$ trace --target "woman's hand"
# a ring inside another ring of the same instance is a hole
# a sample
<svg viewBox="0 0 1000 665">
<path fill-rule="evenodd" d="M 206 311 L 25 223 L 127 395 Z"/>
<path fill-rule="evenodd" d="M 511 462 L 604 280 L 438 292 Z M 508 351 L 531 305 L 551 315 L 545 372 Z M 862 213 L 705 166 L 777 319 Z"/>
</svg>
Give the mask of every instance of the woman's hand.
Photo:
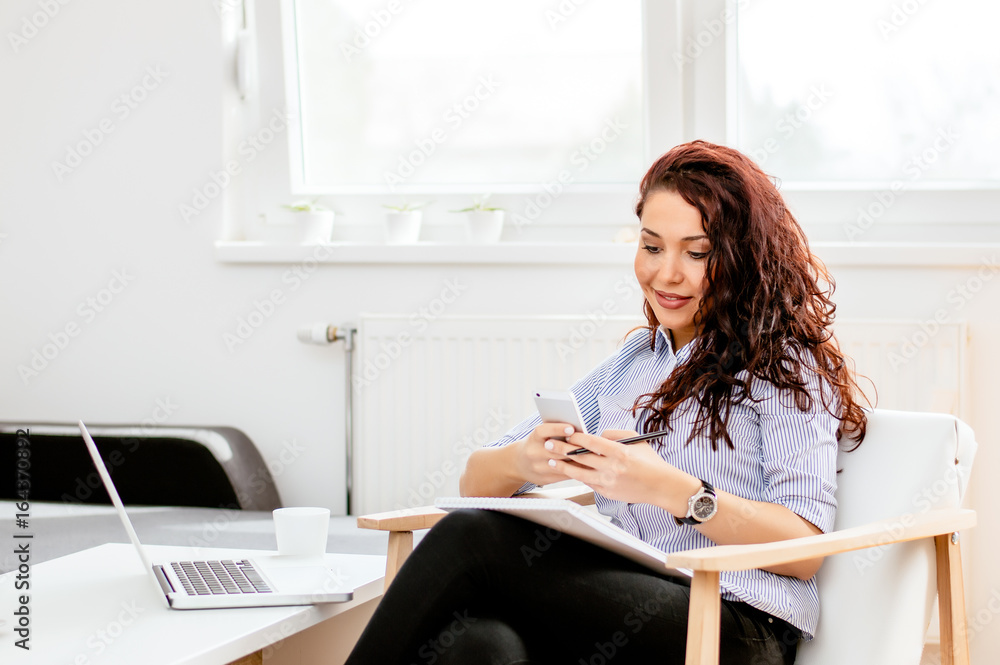
<svg viewBox="0 0 1000 665">
<path fill-rule="evenodd" d="M 634 436 L 635 432 L 623 430 L 606 430 L 599 436 L 576 433 L 569 437 L 566 443 L 554 447 L 553 452 L 563 453 L 550 460 L 549 465 L 553 471 L 582 482 L 608 498 L 634 503 L 647 503 L 661 506 L 664 502 L 664 488 L 669 487 L 672 475 L 687 476 L 661 458 L 647 442 L 625 445 L 614 440 Z M 581 447 L 588 449 L 592 453 L 565 457 L 565 453 Z"/>
<path fill-rule="evenodd" d="M 525 439 L 512 444 L 517 447 L 516 463 L 517 471 L 521 478 L 539 486 L 567 480 L 569 476 L 553 468 L 550 463 L 551 460 L 562 458 L 565 452 L 580 447 L 570 445 L 557 439 L 574 433 L 573 427 L 565 423 L 542 423 Z"/>
<path fill-rule="evenodd" d="M 486 496 L 509 497 L 527 481 L 539 486 L 566 480 L 568 476 L 552 468 L 549 464 L 550 459 L 563 457 L 562 452 L 575 448 L 553 438 L 565 436 L 574 429 L 566 423 L 543 423 L 535 428 L 527 438 L 502 447 L 478 449 L 471 454 L 460 480 L 460 491 L 462 496 Z"/>
</svg>

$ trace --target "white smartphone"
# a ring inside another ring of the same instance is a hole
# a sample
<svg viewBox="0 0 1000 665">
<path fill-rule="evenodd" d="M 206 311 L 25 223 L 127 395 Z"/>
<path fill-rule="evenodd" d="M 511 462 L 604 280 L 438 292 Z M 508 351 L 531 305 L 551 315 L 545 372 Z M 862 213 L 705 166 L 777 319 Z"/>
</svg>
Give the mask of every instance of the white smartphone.
<svg viewBox="0 0 1000 665">
<path fill-rule="evenodd" d="M 568 391 L 540 391 L 535 393 L 534 398 L 536 406 L 543 422 L 555 422 L 571 424 L 578 432 L 587 433 L 579 407 L 572 392 Z"/>
</svg>

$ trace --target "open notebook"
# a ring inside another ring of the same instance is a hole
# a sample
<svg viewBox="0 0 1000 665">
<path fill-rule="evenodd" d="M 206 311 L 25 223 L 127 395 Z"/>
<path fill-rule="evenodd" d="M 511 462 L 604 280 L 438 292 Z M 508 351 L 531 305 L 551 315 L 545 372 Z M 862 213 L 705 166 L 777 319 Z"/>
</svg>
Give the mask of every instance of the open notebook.
<svg viewBox="0 0 1000 665">
<path fill-rule="evenodd" d="M 690 570 L 669 568 L 666 564 L 667 554 L 611 523 L 594 510 L 564 499 L 466 497 L 436 499 L 435 506 L 443 510 L 476 509 L 495 510 L 520 517 L 571 535 L 609 550 L 658 572 L 691 578 Z"/>
</svg>

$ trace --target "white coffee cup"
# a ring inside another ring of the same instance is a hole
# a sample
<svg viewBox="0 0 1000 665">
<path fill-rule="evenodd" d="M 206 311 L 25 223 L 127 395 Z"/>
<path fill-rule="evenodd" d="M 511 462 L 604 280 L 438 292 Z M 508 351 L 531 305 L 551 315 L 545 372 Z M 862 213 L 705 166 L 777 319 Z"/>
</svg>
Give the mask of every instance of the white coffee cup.
<svg viewBox="0 0 1000 665">
<path fill-rule="evenodd" d="M 329 526 L 330 510 L 326 508 L 312 507 L 289 507 L 274 510 L 273 514 L 278 553 L 282 555 L 307 556 L 318 556 L 325 553 Z"/>
</svg>

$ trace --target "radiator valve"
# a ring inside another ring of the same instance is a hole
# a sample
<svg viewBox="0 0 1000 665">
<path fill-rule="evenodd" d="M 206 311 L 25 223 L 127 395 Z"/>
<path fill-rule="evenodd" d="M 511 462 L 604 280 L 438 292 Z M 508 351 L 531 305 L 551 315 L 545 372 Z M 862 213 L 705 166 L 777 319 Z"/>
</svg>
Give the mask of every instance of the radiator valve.
<svg viewBox="0 0 1000 665">
<path fill-rule="evenodd" d="M 310 326 L 299 328 L 297 335 L 298 339 L 304 343 L 321 344 L 328 344 L 343 338 L 343 335 L 338 336 L 338 327 L 324 323 L 317 323 Z"/>
</svg>

